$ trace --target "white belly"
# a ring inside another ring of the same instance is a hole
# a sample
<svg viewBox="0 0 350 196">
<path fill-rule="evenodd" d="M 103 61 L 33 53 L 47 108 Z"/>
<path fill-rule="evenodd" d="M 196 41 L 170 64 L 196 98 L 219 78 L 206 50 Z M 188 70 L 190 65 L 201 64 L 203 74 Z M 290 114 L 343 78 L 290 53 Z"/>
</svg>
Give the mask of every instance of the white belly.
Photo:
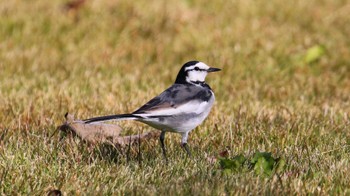
<svg viewBox="0 0 350 196">
<path fill-rule="evenodd" d="M 194 110 L 189 113 L 181 113 L 177 115 L 174 115 L 156 118 L 153 118 L 138 120 L 149 125 L 157 129 L 167 131 L 182 133 L 188 132 L 192 130 L 202 123 L 206 118 L 210 112 L 215 100 L 215 97 L 213 93 L 210 99 L 206 102 L 201 103 L 198 107 L 193 109 Z"/>
</svg>

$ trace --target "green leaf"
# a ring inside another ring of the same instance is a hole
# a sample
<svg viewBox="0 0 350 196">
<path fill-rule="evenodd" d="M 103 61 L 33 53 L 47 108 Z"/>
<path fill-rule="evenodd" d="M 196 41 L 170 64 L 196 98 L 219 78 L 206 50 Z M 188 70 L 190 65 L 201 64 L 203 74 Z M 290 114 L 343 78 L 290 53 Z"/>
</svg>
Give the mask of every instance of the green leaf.
<svg viewBox="0 0 350 196">
<path fill-rule="evenodd" d="M 276 167 L 276 172 L 279 173 L 284 171 L 286 165 L 286 161 L 282 158 L 278 159 L 278 161 Z"/>
<path fill-rule="evenodd" d="M 318 45 L 316 45 L 308 49 L 304 58 L 305 62 L 309 64 L 310 64 L 317 61 L 325 54 L 325 50 L 324 46 Z"/>
<path fill-rule="evenodd" d="M 251 158 L 251 163 L 254 164 L 259 161 L 257 160 L 262 157 L 271 157 L 271 153 L 265 152 L 257 152 L 255 153 L 254 154 L 252 160 Z"/>
<path fill-rule="evenodd" d="M 246 160 L 246 158 L 242 155 L 237 155 L 231 159 L 227 158 L 219 158 L 220 162 L 219 162 L 222 169 L 224 169 L 225 172 L 228 172 L 225 170 L 236 171 L 237 171 L 241 169 L 243 165 Z"/>
<path fill-rule="evenodd" d="M 219 158 L 219 162 L 222 169 L 223 169 L 223 173 L 227 174 L 231 174 L 233 172 L 252 170 L 258 175 L 270 176 L 275 172 L 283 172 L 284 168 L 285 168 L 286 162 L 283 158 L 278 158 L 276 159 L 272 157 L 271 153 L 267 152 L 256 152 L 250 160 L 250 167 L 244 167 L 245 164 L 247 160 L 243 155 L 238 155 L 230 159 L 231 158 L 225 158 L 223 157 Z"/>
<path fill-rule="evenodd" d="M 253 168 L 256 174 L 261 175 L 265 174 L 266 175 L 270 176 L 271 175 L 276 161 L 271 155 L 271 153 L 263 152 L 256 152 L 253 157 L 251 161 L 252 165 L 253 163 Z"/>
</svg>

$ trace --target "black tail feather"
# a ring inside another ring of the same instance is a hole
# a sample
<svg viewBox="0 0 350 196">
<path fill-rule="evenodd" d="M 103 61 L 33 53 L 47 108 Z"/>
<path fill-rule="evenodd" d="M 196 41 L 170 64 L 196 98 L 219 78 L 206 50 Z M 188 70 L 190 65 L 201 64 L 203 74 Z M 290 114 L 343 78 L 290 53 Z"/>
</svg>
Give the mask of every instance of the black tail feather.
<svg viewBox="0 0 350 196">
<path fill-rule="evenodd" d="M 140 118 L 141 118 L 141 117 L 133 115 L 134 114 L 120 114 L 118 115 L 112 115 L 96 117 L 88 119 L 82 120 L 85 122 L 83 123 L 89 124 L 89 123 L 105 121 L 114 120 L 134 120 Z"/>
</svg>

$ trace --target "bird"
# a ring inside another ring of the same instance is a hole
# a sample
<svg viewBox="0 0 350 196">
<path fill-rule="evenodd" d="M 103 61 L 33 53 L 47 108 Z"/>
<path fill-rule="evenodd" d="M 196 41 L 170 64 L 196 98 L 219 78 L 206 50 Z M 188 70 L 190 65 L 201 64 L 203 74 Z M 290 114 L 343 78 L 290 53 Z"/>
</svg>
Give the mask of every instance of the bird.
<svg viewBox="0 0 350 196">
<path fill-rule="evenodd" d="M 189 133 L 206 119 L 214 103 L 215 99 L 214 93 L 210 86 L 205 81 L 206 77 L 208 73 L 220 71 L 220 68 L 211 67 L 204 63 L 199 61 L 194 60 L 184 63 L 178 73 L 175 82 L 168 88 L 160 94 L 149 101 L 138 109 L 131 113 L 103 116 L 86 119 L 82 121 L 87 124 L 108 121 L 133 120 L 141 122 L 161 131 L 160 137 L 159 138 L 163 155 L 167 162 L 167 155 L 164 142 L 166 132 L 173 132 L 181 134 L 181 146 L 187 153 L 190 158 L 192 156 L 187 143 Z"/>
</svg>

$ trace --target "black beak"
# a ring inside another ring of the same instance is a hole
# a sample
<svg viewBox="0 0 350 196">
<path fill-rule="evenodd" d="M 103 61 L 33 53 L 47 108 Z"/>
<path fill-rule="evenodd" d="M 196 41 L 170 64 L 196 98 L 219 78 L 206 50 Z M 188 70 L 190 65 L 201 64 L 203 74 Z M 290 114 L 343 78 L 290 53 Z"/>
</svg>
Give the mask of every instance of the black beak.
<svg viewBox="0 0 350 196">
<path fill-rule="evenodd" d="M 216 72 L 222 70 L 219 68 L 215 68 L 211 67 L 206 71 L 209 72 Z"/>
</svg>

